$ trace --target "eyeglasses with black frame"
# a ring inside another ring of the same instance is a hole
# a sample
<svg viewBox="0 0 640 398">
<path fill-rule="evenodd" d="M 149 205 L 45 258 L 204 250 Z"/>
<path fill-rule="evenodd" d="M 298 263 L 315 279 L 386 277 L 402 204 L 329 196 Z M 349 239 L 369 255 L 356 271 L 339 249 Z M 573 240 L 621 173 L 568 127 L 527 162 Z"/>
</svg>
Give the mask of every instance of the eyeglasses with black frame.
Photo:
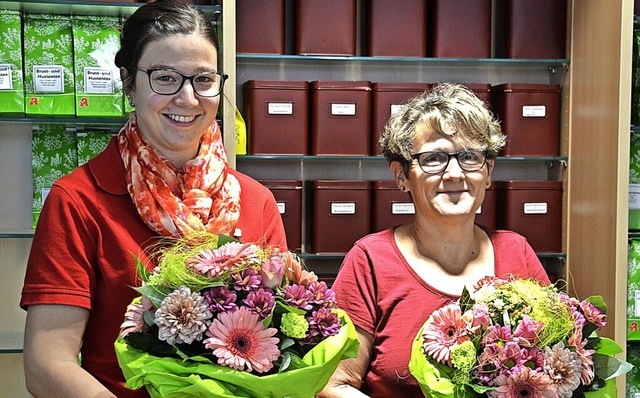
<svg viewBox="0 0 640 398">
<path fill-rule="evenodd" d="M 427 151 L 411 155 L 411 159 L 418 159 L 418 164 L 422 171 L 427 174 L 438 174 L 444 172 L 447 168 L 451 159 L 455 157 L 462 171 L 471 172 L 479 171 L 485 165 L 487 157 L 487 151 L 479 150 L 471 150 L 467 149 L 451 153 L 440 151 Z"/>
<path fill-rule="evenodd" d="M 148 74 L 150 88 L 156 93 L 163 95 L 173 95 L 179 92 L 183 86 L 185 81 L 189 80 L 196 94 L 200 96 L 209 98 L 218 96 L 223 90 L 224 84 L 229 76 L 221 72 L 205 72 L 194 75 L 185 75 L 172 69 L 158 68 L 150 68 L 148 69 L 137 69 L 135 70 Z"/>
</svg>

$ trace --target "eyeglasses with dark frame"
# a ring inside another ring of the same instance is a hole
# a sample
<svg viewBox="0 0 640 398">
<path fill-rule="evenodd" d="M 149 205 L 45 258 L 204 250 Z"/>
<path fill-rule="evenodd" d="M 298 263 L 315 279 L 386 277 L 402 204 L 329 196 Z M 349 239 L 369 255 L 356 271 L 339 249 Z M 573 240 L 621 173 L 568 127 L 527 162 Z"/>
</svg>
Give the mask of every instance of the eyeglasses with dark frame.
<svg viewBox="0 0 640 398">
<path fill-rule="evenodd" d="M 218 96 L 223 90 L 225 82 L 229 76 L 221 72 L 206 72 L 193 75 L 185 75 L 172 69 L 158 68 L 151 68 L 147 69 L 135 69 L 148 75 L 150 88 L 156 93 L 162 95 L 173 95 L 179 92 L 183 86 L 186 79 L 190 81 L 195 93 L 202 97 L 210 98 Z"/>
<path fill-rule="evenodd" d="M 455 157 L 461 169 L 467 172 L 473 172 L 481 170 L 486 163 L 488 152 L 481 150 L 463 150 L 451 153 L 440 151 L 427 151 L 411 155 L 411 159 L 418 159 L 418 164 L 422 171 L 427 174 L 438 174 L 444 172 L 447 168 L 451 159 Z"/>
</svg>

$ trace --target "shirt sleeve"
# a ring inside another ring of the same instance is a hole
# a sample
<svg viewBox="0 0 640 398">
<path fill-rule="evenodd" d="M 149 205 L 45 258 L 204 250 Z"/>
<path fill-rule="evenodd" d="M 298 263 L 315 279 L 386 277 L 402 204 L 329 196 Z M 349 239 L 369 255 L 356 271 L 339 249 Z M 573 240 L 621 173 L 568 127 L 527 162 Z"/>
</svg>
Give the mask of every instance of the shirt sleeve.
<svg viewBox="0 0 640 398">
<path fill-rule="evenodd" d="M 79 306 L 90 309 L 92 305 L 91 294 L 95 286 L 97 276 L 93 264 L 96 253 L 92 248 L 96 247 L 94 235 L 90 231 L 86 220 L 68 193 L 58 185 L 54 184 L 48 195 L 36 229 L 28 262 L 25 283 L 23 288 L 21 306 L 25 307 L 34 304 L 58 304 Z"/>
<path fill-rule="evenodd" d="M 276 200 L 269 191 L 269 196 L 265 202 L 264 209 L 264 214 L 265 236 L 268 244 L 278 246 L 282 250 L 287 250 L 287 246 L 286 235 L 283 223 Z"/>
<path fill-rule="evenodd" d="M 527 274 L 537 280 L 545 283 L 550 284 L 550 279 L 547 273 L 534 250 L 526 240 L 524 240 L 524 254 L 528 270 Z"/>
<path fill-rule="evenodd" d="M 368 332 L 374 334 L 377 323 L 378 316 L 375 278 L 371 261 L 366 251 L 360 246 L 357 243 L 347 254 L 344 259 L 332 288 L 335 291 L 339 308 L 345 310 L 352 320 L 354 324 Z"/>
</svg>

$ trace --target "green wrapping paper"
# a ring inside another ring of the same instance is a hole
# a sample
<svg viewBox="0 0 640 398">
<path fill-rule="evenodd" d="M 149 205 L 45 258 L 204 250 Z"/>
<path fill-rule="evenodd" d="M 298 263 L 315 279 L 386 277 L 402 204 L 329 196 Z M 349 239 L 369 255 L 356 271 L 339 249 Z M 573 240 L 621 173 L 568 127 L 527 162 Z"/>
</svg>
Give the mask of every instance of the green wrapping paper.
<svg viewBox="0 0 640 398">
<path fill-rule="evenodd" d="M 69 116 L 75 116 L 74 73 L 73 58 L 72 29 L 70 17 L 60 15 L 25 14 L 24 21 L 25 97 L 26 115 Z"/>
<path fill-rule="evenodd" d="M 0 114 L 19 115 L 24 115 L 24 88 L 22 50 L 22 26 L 20 12 L 11 10 L 0 10 L 0 39 L 3 43 L 0 47 Z"/>
<path fill-rule="evenodd" d="M 122 84 L 118 68 L 114 64 L 115 55 L 119 48 L 119 21 L 118 17 L 80 16 L 74 16 L 72 21 L 73 27 L 73 39 L 74 57 L 76 116 L 110 117 L 124 117 L 124 106 Z"/>
<path fill-rule="evenodd" d="M 187 361 L 176 358 L 154 356 L 129 346 L 120 338 L 115 343 L 115 348 L 119 363 L 127 381 L 126 386 L 133 389 L 145 387 L 153 398 L 215 397 L 228 398 L 236 397 L 285 398 L 311 398 L 325 386 L 341 360 L 357 356 L 359 343 L 354 325 L 344 311 L 336 309 L 343 325 L 337 335 L 328 337 L 317 345 L 302 358 L 302 363 L 299 367 L 280 373 L 261 376 L 218 365 L 203 357 L 193 357 Z"/>
</svg>

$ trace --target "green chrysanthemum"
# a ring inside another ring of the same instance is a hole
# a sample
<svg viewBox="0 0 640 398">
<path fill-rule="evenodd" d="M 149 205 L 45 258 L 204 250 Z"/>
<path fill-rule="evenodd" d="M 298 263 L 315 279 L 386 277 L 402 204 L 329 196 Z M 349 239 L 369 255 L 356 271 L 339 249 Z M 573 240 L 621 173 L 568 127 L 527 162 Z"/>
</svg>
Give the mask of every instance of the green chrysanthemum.
<svg viewBox="0 0 640 398">
<path fill-rule="evenodd" d="M 511 319 L 512 327 L 518 324 L 521 320 L 523 315 L 527 314 L 535 320 L 543 323 L 544 327 L 538 336 L 537 346 L 550 346 L 564 339 L 571 334 L 575 326 L 569 309 L 560 300 L 553 287 L 540 285 L 537 281 L 529 279 L 516 279 L 506 284 L 499 286 L 498 290 L 505 301 L 512 303 L 519 303 L 519 308 L 510 308 L 509 312 Z"/>
<path fill-rule="evenodd" d="M 452 348 L 451 353 L 451 360 L 453 367 L 460 370 L 463 372 L 470 372 L 473 368 L 475 364 L 476 358 L 476 350 L 474 344 L 468 340 Z"/>
<path fill-rule="evenodd" d="M 288 313 L 284 313 L 282 316 L 281 325 L 280 329 L 286 336 L 299 339 L 305 337 L 307 332 L 309 328 L 309 324 L 305 318 L 303 314 Z"/>
</svg>

